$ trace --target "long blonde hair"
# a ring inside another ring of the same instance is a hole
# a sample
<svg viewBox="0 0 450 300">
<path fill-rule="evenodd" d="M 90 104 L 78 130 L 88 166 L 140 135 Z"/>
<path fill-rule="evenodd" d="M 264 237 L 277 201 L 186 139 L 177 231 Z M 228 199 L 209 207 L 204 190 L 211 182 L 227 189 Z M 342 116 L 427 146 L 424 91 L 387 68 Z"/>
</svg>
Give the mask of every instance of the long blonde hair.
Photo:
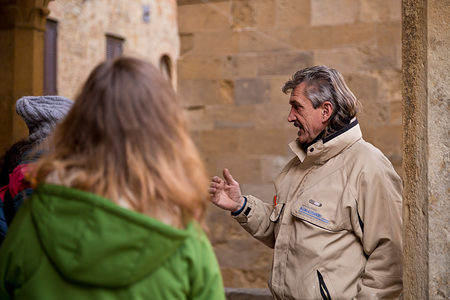
<svg viewBox="0 0 450 300">
<path fill-rule="evenodd" d="M 62 180 L 70 174 L 69 186 L 94 193 L 110 199 L 115 202 L 125 202 L 130 209 L 158 218 L 158 211 L 163 210 L 166 214 L 178 218 L 178 224 L 185 225 L 193 218 L 202 221 L 206 203 L 208 182 L 202 162 L 186 128 L 183 108 L 178 103 L 175 93 L 169 83 L 161 77 L 160 72 L 150 64 L 136 58 L 122 57 L 115 60 L 101 63 L 93 70 L 76 99 L 74 106 L 60 126 L 56 128 L 53 140 L 54 152 L 39 160 L 34 171 L 37 183 L 45 182 L 49 174 L 57 174 Z"/>
</svg>

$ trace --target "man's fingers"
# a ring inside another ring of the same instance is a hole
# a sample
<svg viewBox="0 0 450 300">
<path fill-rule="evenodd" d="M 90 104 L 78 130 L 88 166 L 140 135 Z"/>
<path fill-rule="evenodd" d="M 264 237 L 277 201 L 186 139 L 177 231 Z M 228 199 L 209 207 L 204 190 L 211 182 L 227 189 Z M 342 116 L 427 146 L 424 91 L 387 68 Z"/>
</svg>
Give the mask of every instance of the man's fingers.
<svg viewBox="0 0 450 300">
<path fill-rule="evenodd" d="M 216 176 L 215 176 L 212 178 L 212 182 L 220 183 L 222 180 L 220 177 Z"/>
<path fill-rule="evenodd" d="M 237 183 L 232 176 L 230 172 L 226 167 L 223 171 L 223 175 L 225 180 L 227 183 L 228 184 L 237 184 Z"/>
</svg>

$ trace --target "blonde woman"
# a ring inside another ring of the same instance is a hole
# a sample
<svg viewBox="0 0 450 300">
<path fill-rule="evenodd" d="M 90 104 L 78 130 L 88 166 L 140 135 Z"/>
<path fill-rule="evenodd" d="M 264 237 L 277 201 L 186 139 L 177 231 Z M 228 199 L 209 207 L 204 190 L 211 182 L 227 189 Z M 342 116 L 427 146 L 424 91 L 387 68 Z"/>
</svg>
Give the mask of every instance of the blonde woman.
<svg viewBox="0 0 450 300">
<path fill-rule="evenodd" d="M 36 184 L 35 192 L 19 211 L 0 251 L 0 299 L 224 299 L 222 280 L 216 259 L 210 244 L 201 228 L 207 197 L 207 181 L 202 163 L 186 129 L 182 108 L 177 102 L 173 89 L 150 64 L 134 58 L 121 58 L 102 63 L 93 70 L 78 96 L 72 109 L 62 124 L 57 127 L 53 140 L 54 151 L 37 162 L 32 171 Z"/>
</svg>

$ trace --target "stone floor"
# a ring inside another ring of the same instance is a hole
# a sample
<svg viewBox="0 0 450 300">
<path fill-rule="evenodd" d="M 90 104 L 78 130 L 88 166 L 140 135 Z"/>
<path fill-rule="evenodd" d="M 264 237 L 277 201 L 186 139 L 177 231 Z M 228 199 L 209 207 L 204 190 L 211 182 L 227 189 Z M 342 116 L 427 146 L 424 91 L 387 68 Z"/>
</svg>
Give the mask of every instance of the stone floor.
<svg viewBox="0 0 450 300">
<path fill-rule="evenodd" d="M 225 288 L 226 298 L 228 300 L 273 300 L 273 298 L 269 290 L 270 289 L 258 288 L 247 289 L 239 288 Z"/>
</svg>

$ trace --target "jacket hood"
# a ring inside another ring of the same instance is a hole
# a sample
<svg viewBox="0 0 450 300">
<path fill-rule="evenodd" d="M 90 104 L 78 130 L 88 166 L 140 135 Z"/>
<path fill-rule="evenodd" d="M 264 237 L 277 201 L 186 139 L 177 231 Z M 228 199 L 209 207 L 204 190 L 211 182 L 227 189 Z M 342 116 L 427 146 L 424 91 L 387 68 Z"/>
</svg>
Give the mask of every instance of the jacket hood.
<svg viewBox="0 0 450 300">
<path fill-rule="evenodd" d="M 34 193 L 31 200 L 32 215 L 38 236 L 45 253 L 58 271 L 69 280 L 89 285 L 107 287 L 119 287 L 129 285 L 147 275 L 158 267 L 177 250 L 193 230 L 194 223 L 189 224 L 186 230 L 177 229 L 142 214 L 122 208 L 109 200 L 94 194 L 62 186 L 45 184 L 38 187 Z"/>
</svg>

